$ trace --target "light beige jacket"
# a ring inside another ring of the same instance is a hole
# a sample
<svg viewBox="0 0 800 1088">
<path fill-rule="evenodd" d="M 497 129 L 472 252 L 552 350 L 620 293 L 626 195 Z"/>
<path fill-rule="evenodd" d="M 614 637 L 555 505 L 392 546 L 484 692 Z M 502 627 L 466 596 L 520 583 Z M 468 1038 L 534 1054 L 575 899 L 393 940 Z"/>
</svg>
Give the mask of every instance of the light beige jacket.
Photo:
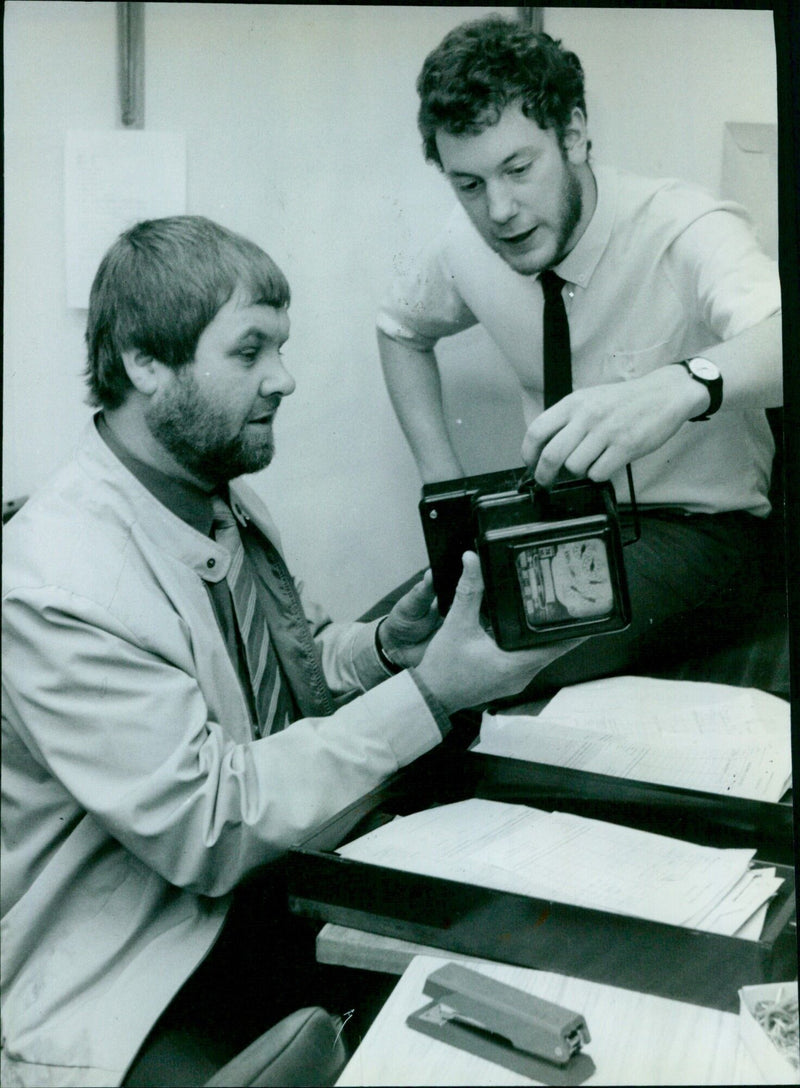
<svg viewBox="0 0 800 1088">
<path fill-rule="evenodd" d="M 310 637 L 291 590 L 275 586 L 276 602 L 285 591 L 288 621 L 276 634 L 279 650 L 306 684 L 299 694 L 307 715 L 280 734 L 253 742 L 243 694 L 218 629 L 204 580 L 226 576 L 228 553 L 167 510 L 120 464 L 90 424 L 75 458 L 8 524 L 4 542 L 2 961 L 3 1085 L 118 1085 L 151 1025 L 212 946 L 223 924 L 232 890 L 244 875 L 299 841 L 310 830 L 440 741 L 442 732 L 413 679 L 406 672 L 387 679 L 374 650 L 374 625 L 335 625 L 315 616 Z M 275 541 L 274 526 L 256 498 L 240 491 L 237 498 L 256 524 Z M 333 711 L 319 669 L 336 696 L 372 689 Z"/>
</svg>

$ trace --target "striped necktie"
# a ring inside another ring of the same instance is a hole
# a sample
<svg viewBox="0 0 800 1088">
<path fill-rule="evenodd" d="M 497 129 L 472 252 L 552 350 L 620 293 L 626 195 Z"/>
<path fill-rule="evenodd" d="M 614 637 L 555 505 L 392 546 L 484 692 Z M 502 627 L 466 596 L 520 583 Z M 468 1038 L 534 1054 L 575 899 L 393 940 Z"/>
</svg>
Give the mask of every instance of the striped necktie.
<svg viewBox="0 0 800 1088">
<path fill-rule="evenodd" d="M 215 539 L 232 555 L 227 577 L 240 637 L 244 647 L 256 713 L 256 736 L 262 737 L 285 728 L 291 719 L 291 696 L 282 677 L 277 655 L 271 639 L 265 616 L 259 600 L 254 576 L 244 549 L 235 518 L 229 506 L 221 498 L 214 498 L 213 507 L 214 518 L 213 533 Z"/>
<path fill-rule="evenodd" d="M 544 408 L 549 408 L 572 391 L 571 354 L 569 325 L 562 295 L 563 279 L 548 268 L 539 275 L 544 295 L 543 328 L 544 388 Z"/>
</svg>

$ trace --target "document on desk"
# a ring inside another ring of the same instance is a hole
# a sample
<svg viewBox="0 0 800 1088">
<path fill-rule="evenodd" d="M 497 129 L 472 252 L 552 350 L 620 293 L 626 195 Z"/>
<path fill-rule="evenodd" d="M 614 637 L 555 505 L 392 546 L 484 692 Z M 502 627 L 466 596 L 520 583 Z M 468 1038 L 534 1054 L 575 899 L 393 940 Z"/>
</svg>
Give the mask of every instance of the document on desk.
<svg viewBox="0 0 800 1088">
<path fill-rule="evenodd" d="M 735 1014 L 548 971 L 474 959 L 469 966 L 487 976 L 583 1014 L 592 1037 L 585 1049 L 596 1065 L 596 1072 L 585 1086 L 700 1085 L 768 1084 L 739 1038 L 739 1018 Z M 531 1085 L 530 1078 L 501 1068 L 486 1060 L 415 1032 L 407 1026 L 407 1017 L 428 1000 L 423 990 L 428 976 L 446 961 L 445 953 L 415 957 L 356 1050 L 337 1083 L 340 1088 L 416 1086 L 466 1086 Z"/>
<path fill-rule="evenodd" d="M 755 850 L 699 846 L 665 836 L 569 814 L 476 798 L 427 810 L 397 819 L 338 849 L 338 853 L 350 859 L 624 915 L 755 939 L 760 935 L 764 907 L 783 882 L 773 870 L 749 869 Z"/>
<path fill-rule="evenodd" d="M 538 715 L 484 714 L 476 752 L 520 759 L 578 770 L 743 798 L 777 802 L 791 786 L 791 739 L 789 703 L 761 691 L 719 685 L 632 677 L 617 677 L 563 688 Z"/>
</svg>

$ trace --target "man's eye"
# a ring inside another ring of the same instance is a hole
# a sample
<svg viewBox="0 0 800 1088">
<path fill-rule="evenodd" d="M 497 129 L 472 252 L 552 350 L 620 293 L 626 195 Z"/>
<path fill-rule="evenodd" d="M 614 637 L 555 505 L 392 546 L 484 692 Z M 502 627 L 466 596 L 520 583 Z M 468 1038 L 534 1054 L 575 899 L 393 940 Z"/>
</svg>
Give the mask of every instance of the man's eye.
<svg viewBox="0 0 800 1088">
<path fill-rule="evenodd" d="M 455 181 L 455 186 L 458 192 L 467 193 L 471 193 L 477 191 L 480 183 L 476 180 L 472 179 L 472 180 Z"/>
<path fill-rule="evenodd" d="M 517 164 L 509 168 L 508 173 L 513 176 L 522 176 L 527 173 L 531 165 L 530 161 L 525 163 Z"/>
<path fill-rule="evenodd" d="M 258 349 L 254 347 L 246 347 L 244 348 L 240 348 L 238 353 L 240 357 L 250 362 L 254 361 L 258 354 Z"/>
</svg>

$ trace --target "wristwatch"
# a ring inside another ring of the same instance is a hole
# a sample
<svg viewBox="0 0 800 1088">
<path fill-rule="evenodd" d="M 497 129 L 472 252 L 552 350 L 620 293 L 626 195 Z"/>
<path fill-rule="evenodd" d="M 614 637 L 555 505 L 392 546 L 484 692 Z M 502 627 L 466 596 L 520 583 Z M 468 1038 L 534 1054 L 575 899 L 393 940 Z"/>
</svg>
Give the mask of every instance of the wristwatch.
<svg viewBox="0 0 800 1088">
<path fill-rule="evenodd" d="M 384 649 L 380 637 L 379 631 L 383 621 L 387 617 L 383 617 L 375 629 L 375 646 L 379 659 L 383 665 L 390 674 L 395 675 L 403 671 L 403 666 L 398 664 L 391 659 Z"/>
<path fill-rule="evenodd" d="M 719 370 L 715 364 L 703 357 L 694 357 L 687 360 L 681 360 L 680 364 L 686 368 L 693 379 L 705 386 L 708 391 L 710 399 L 708 407 L 702 414 L 690 418 L 690 422 L 706 420 L 720 408 L 722 402 L 723 380 Z"/>
</svg>

